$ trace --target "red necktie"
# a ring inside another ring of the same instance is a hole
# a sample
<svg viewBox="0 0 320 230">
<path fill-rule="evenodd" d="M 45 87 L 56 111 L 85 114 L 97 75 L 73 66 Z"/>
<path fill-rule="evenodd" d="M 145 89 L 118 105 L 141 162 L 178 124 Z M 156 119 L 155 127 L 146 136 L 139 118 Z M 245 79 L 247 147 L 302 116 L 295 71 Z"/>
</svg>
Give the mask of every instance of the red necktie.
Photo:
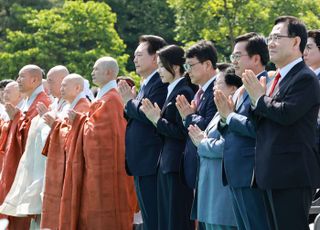
<svg viewBox="0 0 320 230">
<path fill-rule="evenodd" d="M 271 87 L 271 89 L 269 95 L 269 96 L 273 96 L 272 95 L 276 86 L 278 82 L 281 77 L 280 72 L 278 72 L 274 79 L 273 83 Z"/>
<path fill-rule="evenodd" d="M 197 92 L 195 96 L 195 103 L 198 108 L 200 103 L 201 97 L 203 95 L 204 91 L 200 88 Z"/>
</svg>

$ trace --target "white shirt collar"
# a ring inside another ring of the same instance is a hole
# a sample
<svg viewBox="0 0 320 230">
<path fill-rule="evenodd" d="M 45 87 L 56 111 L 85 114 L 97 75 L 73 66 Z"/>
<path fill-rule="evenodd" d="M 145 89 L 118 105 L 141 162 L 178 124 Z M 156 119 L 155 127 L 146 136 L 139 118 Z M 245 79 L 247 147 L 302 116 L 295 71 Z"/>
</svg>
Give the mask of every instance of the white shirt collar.
<svg viewBox="0 0 320 230">
<path fill-rule="evenodd" d="M 145 79 L 143 81 L 142 85 L 147 85 L 150 80 L 157 71 L 156 69 L 155 71 L 154 71 Z"/>
<path fill-rule="evenodd" d="M 42 92 L 44 92 L 44 89 L 42 84 L 36 88 L 33 92 L 30 97 L 26 99 L 26 103 L 24 105 L 22 109 L 24 111 L 28 111 L 30 107 L 38 95 L 39 94 Z"/>
<path fill-rule="evenodd" d="M 204 92 L 206 91 L 206 90 L 213 81 L 215 80 L 216 76 L 217 75 L 214 76 L 210 79 L 201 87 Z"/>
<path fill-rule="evenodd" d="M 280 72 L 281 77 L 279 82 L 283 79 L 294 66 L 300 62 L 303 61 L 301 57 L 297 58 L 299 59 L 296 59 L 279 70 Z"/>
<path fill-rule="evenodd" d="M 314 70 L 313 70 L 316 75 L 319 75 L 320 73 L 320 67 L 318 68 Z"/>
<path fill-rule="evenodd" d="M 21 99 L 19 103 L 18 103 L 16 107 L 20 109 L 22 109 L 23 106 L 25 102 L 25 99 Z"/>
<path fill-rule="evenodd" d="M 112 80 L 110 81 L 101 88 L 98 93 L 95 100 L 97 100 L 102 99 L 100 98 L 110 90 L 114 88 L 115 90 L 117 87 L 117 85 L 116 80 Z"/>
<path fill-rule="evenodd" d="M 74 109 L 75 105 L 76 106 L 80 99 L 85 98 L 86 98 L 86 96 L 84 92 L 82 90 L 82 92 L 77 95 L 77 96 L 70 105 L 69 109 Z"/>
<path fill-rule="evenodd" d="M 167 99 L 172 92 L 176 85 L 183 79 L 185 78 L 183 77 L 181 77 L 177 79 L 169 84 L 167 90 L 168 88 L 167 92 L 168 91 L 167 95 Z"/>
</svg>

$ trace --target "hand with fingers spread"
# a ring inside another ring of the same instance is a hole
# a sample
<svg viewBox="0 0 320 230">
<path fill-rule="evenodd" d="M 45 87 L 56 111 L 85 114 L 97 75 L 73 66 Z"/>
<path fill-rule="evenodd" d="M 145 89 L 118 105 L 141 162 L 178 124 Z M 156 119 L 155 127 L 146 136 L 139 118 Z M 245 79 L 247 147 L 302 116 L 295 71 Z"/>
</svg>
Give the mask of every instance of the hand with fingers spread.
<svg viewBox="0 0 320 230">
<path fill-rule="evenodd" d="M 135 98 L 136 96 L 136 89 L 134 85 L 132 88 L 131 88 L 128 83 L 124 80 L 120 80 L 118 83 L 118 91 L 121 96 L 124 103 L 126 105 L 128 101 Z"/>
<path fill-rule="evenodd" d="M 40 102 L 38 104 L 37 102 L 36 108 L 37 106 L 37 111 L 41 118 L 45 113 L 47 113 L 49 110 L 44 103 Z"/>
<path fill-rule="evenodd" d="M 198 147 L 198 146 L 205 137 L 206 139 L 206 136 L 204 132 L 196 125 L 190 125 L 188 128 L 188 133 L 194 145 Z"/>
<path fill-rule="evenodd" d="M 11 121 L 12 120 L 13 120 L 15 116 L 18 112 L 19 110 L 18 108 L 13 106 L 12 104 L 8 103 L 6 105 L 5 103 L 5 108 L 8 115 Z"/>
<path fill-rule="evenodd" d="M 248 93 L 251 100 L 252 104 L 255 104 L 258 99 L 266 93 L 266 77 L 261 77 L 260 80 L 258 79 L 252 70 L 245 70 L 245 71 L 242 75 L 242 81 L 244 86 Z"/>
<path fill-rule="evenodd" d="M 183 120 L 189 115 L 195 113 L 197 108 L 194 100 L 191 101 L 191 105 L 188 101 L 184 95 L 178 95 L 176 98 L 176 106 L 179 112 L 179 113 Z"/>
<path fill-rule="evenodd" d="M 229 114 L 233 112 L 235 108 L 235 106 L 231 95 L 227 98 L 222 91 L 217 89 L 214 93 L 214 100 L 218 111 L 222 119 L 222 120 L 226 120 Z"/>
<path fill-rule="evenodd" d="M 52 126 L 56 119 L 56 115 L 52 112 L 49 112 L 45 113 L 42 117 L 47 125 L 51 127 L 52 127 Z"/>
<path fill-rule="evenodd" d="M 152 103 L 149 99 L 146 98 L 142 100 L 142 106 L 140 108 L 141 111 L 145 113 L 146 116 L 155 126 L 160 118 L 160 113 L 161 111 L 157 103 L 154 103 L 154 106 Z"/>
</svg>

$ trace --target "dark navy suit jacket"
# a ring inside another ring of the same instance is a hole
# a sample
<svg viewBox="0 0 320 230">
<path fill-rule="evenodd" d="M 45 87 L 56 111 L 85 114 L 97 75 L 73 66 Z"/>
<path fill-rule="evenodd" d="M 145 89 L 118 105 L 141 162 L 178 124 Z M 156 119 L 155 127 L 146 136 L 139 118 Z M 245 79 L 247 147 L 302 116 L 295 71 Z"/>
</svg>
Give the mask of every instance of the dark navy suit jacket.
<svg viewBox="0 0 320 230">
<path fill-rule="evenodd" d="M 179 172 L 179 168 L 185 146 L 186 140 L 188 136 L 188 131 L 184 126 L 182 120 L 178 111 L 175 104 L 177 95 L 184 95 L 189 102 L 193 99 L 194 93 L 192 89 L 188 86 L 186 79 L 182 79 L 175 87 L 167 99 L 162 109 L 161 113 L 161 117 L 157 123 L 157 129 L 163 140 L 163 146 L 160 157 L 159 162 L 159 169 L 162 173 L 175 172 Z"/>
<path fill-rule="evenodd" d="M 156 173 L 157 168 L 157 164 L 162 146 L 162 141 L 155 127 L 140 109 L 141 103 L 141 99 L 132 99 L 127 103 L 125 109 L 127 119 L 128 117 L 128 122 L 126 130 L 126 149 L 125 153 L 126 161 L 126 170 L 129 175 L 140 176 L 152 175 Z M 142 98 L 148 98 L 152 103 L 156 102 L 161 109 L 166 99 L 167 91 L 167 84 L 162 83 L 158 73 L 155 73 L 144 88 Z"/>
<path fill-rule="evenodd" d="M 255 155 L 256 135 L 254 119 L 253 119 L 251 111 L 251 102 L 248 93 L 245 91 L 239 104 L 236 104 L 235 113 L 236 113 L 231 119 L 228 125 L 223 127 L 219 126 L 219 128 L 225 140 L 223 159 L 223 184 L 228 184 L 235 188 L 248 187 L 252 185 L 253 181 L 255 161 Z M 258 77 L 267 76 L 267 72 L 263 71 Z"/>
<path fill-rule="evenodd" d="M 213 93 L 214 79 L 212 82 L 204 92 L 196 112 L 195 114 L 191 114 L 186 117 L 185 123 L 185 127 L 188 128 L 192 124 L 196 124 L 201 130 L 205 130 L 205 129 L 217 111 L 217 109 L 213 99 Z M 198 169 L 198 161 L 199 161 L 197 153 L 197 149 L 195 145 L 191 141 L 190 137 L 188 137 L 186 144 L 184 155 L 180 170 L 181 170 L 181 175 L 184 182 L 187 186 L 191 188 L 195 188 L 196 177 Z"/>
<path fill-rule="evenodd" d="M 279 84 L 279 91 L 272 97 L 264 96 L 260 98 L 254 111 L 255 115 L 258 116 L 257 127 L 256 162 L 256 181 L 258 186 L 264 189 L 275 189 L 305 187 L 313 187 L 315 188 L 320 186 L 320 159 L 316 144 L 317 115 L 318 115 L 320 100 L 320 92 L 319 81 L 313 72 L 302 61 L 293 67 Z"/>
</svg>

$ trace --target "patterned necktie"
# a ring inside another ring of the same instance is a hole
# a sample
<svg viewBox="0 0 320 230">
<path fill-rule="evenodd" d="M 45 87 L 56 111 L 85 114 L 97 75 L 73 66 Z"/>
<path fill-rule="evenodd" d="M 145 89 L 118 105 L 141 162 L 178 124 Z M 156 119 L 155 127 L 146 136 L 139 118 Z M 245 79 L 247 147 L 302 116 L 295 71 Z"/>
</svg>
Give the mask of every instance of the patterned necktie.
<svg viewBox="0 0 320 230">
<path fill-rule="evenodd" d="M 201 88 L 197 91 L 197 92 L 195 96 L 195 103 L 197 107 L 198 108 L 200 104 L 201 98 L 204 92 Z"/>
<path fill-rule="evenodd" d="M 136 98 L 137 100 L 141 100 L 144 95 L 145 84 L 142 84 L 140 88 L 139 92 Z"/>
<path fill-rule="evenodd" d="M 278 84 L 278 82 L 281 77 L 280 72 L 278 72 L 274 79 L 273 83 L 271 87 L 270 94 L 269 92 L 269 97 L 271 97 L 277 84 Z"/>
</svg>

